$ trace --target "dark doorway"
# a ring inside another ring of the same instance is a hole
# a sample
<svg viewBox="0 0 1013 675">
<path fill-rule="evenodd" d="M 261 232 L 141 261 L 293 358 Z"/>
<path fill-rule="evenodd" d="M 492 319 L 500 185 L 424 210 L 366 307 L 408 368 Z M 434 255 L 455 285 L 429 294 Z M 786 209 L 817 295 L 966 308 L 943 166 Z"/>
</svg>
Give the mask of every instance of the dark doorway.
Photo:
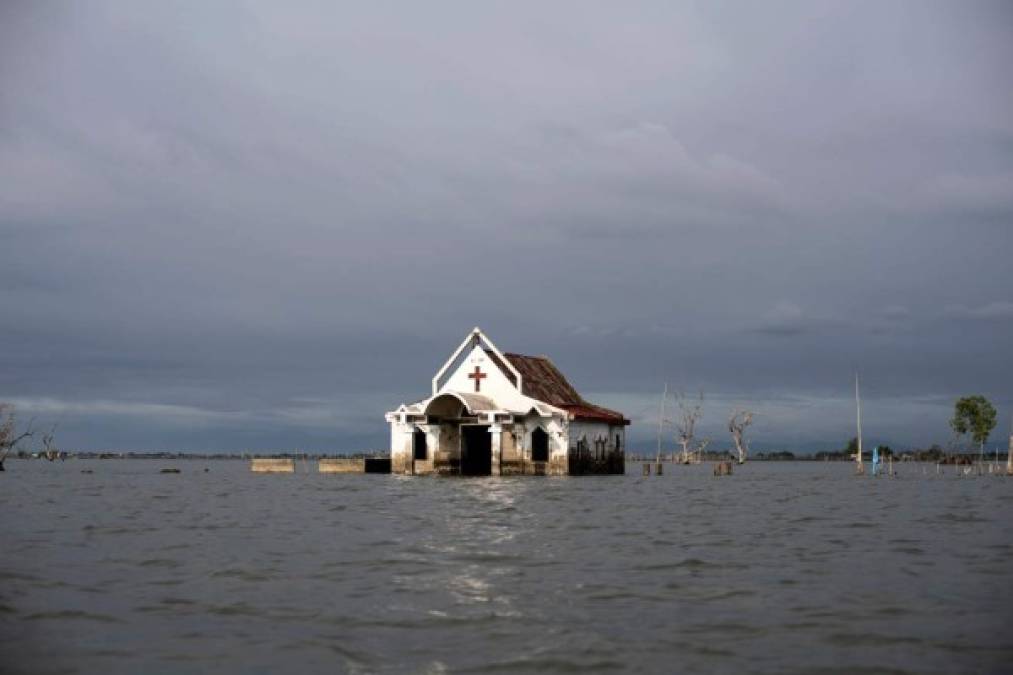
<svg viewBox="0 0 1013 675">
<path fill-rule="evenodd" d="M 461 475 L 478 476 L 491 475 L 492 459 L 492 439 L 488 426 L 475 425 L 461 426 Z"/>
<path fill-rule="evenodd" d="M 390 474 L 392 470 L 391 460 L 388 456 L 387 458 L 366 458 L 364 461 L 364 473 L 377 473 Z"/>
<path fill-rule="evenodd" d="M 548 461 L 548 435 L 542 428 L 536 428 L 532 433 L 531 441 L 532 447 L 531 457 L 533 462 L 544 462 Z"/>
<path fill-rule="evenodd" d="M 415 429 L 413 436 L 413 458 L 417 461 L 422 461 L 426 460 L 428 456 L 427 449 L 427 444 L 426 433 L 420 429 Z"/>
</svg>

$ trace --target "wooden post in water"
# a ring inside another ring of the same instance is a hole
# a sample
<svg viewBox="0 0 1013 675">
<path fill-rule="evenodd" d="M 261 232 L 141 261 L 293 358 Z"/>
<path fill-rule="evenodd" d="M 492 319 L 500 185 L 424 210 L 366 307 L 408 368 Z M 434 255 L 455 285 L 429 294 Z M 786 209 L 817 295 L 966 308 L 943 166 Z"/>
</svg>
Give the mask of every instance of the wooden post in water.
<svg viewBox="0 0 1013 675">
<path fill-rule="evenodd" d="M 729 460 L 724 460 L 716 463 L 713 469 L 713 475 L 717 476 L 732 475 L 733 463 Z"/>
<path fill-rule="evenodd" d="M 642 466 L 642 471 L 644 476 L 650 476 L 651 474 L 651 464 L 645 462 Z"/>
<path fill-rule="evenodd" d="M 659 460 L 656 464 L 656 475 L 661 476 L 663 473 L 663 465 Z"/>
<path fill-rule="evenodd" d="M 668 391 L 667 382 L 665 382 L 662 400 L 660 404 L 657 440 L 656 469 L 656 473 L 659 477 L 663 473 L 662 464 L 662 446 L 663 432 L 665 420 L 665 408 L 667 400 Z M 645 475 L 649 475 L 649 466 L 648 471 Z"/>
<path fill-rule="evenodd" d="M 1010 422 L 1009 442 L 1008 447 L 1007 470 L 1007 475 L 1013 476 L 1013 413 L 1011 413 Z"/>
</svg>

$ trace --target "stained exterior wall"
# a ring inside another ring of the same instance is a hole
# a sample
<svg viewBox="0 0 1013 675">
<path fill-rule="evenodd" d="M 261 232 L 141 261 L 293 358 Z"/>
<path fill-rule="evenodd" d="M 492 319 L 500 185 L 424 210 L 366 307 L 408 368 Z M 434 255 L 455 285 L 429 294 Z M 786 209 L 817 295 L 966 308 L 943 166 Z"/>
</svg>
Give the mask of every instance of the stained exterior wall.
<svg viewBox="0 0 1013 675">
<path fill-rule="evenodd" d="M 509 428 L 504 430 L 504 447 L 511 447 L 510 454 L 504 453 L 501 459 L 501 475 L 566 475 L 566 469 L 566 423 L 548 419 L 533 415 L 515 420 Z M 535 462 L 532 458 L 532 434 L 538 427 L 547 433 L 549 446 L 549 460 L 545 462 Z"/>
<path fill-rule="evenodd" d="M 395 421 L 391 423 L 391 451 L 392 473 L 399 474 L 408 474 L 412 473 L 411 461 L 413 425 Z"/>
<path fill-rule="evenodd" d="M 503 425 L 501 441 L 501 461 L 503 465 L 521 461 L 523 457 L 522 448 L 515 440 L 515 425 Z"/>
<path fill-rule="evenodd" d="M 611 425 L 604 422 L 590 421 L 574 421 L 569 424 L 568 444 L 567 473 L 572 475 L 591 474 L 610 474 L 625 473 L 625 427 L 620 425 Z"/>
<path fill-rule="evenodd" d="M 493 475 L 557 475 L 599 473 L 622 473 L 624 469 L 625 427 L 594 421 L 548 419 L 533 414 L 499 425 L 488 425 L 493 436 L 494 460 Z M 460 427 L 457 423 L 427 424 L 393 422 L 392 427 L 392 469 L 393 473 L 423 475 L 433 473 L 452 475 L 460 472 Z M 545 463 L 532 461 L 532 432 L 539 427 L 547 433 L 549 445 L 549 460 Z M 424 430 L 427 440 L 427 460 L 414 460 L 413 434 L 416 429 Z"/>
<path fill-rule="evenodd" d="M 494 475 L 563 475 L 567 474 L 568 446 L 567 423 L 531 415 L 525 418 L 498 425 L 488 425 L 493 436 Z M 454 423 L 434 425 L 392 422 L 392 473 L 421 475 L 433 473 L 444 474 L 458 474 L 460 466 L 460 426 Z M 531 454 L 531 433 L 539 427 L 547 432 L 549 444 L 549 462 L 533 462 Z M 413 435 L 415 429 L 422 429 L 427 435 L 427 460 L 414 460 Z"/>
<path fill-rule="evenodd" d="M 438 443 L 435 449 L 435 458 L 434 469 L 437 473 L 446 474 L 459 474 L 460 467 L 461 451 L 460 447 L 461 439 L 460 429 L 458 425 L 450 424 L 439 424 Z"/>
</svg>

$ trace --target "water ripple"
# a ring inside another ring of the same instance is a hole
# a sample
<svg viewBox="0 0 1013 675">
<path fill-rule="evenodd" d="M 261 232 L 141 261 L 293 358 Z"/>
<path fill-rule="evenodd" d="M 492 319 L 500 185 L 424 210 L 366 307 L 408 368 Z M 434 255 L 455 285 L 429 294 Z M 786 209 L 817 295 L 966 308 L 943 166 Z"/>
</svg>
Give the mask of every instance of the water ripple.
<svg viewBox="0 0 1013 675">
<path fill-rule="evenodd" d="M 708 466 L 673 467 L 661 477 L 410 479 L 386 476 L 252 476 L 241 462 L 220 462 L 167 479 L 144 462 L 95 462 L 92 474 L 81 474 L 81 465 L 14 461 L 2 477 L 3 544 L 0 559 L 0 653 L 14 653 L 20 670 L 103 672 L 586 672 L 1000 672 L 1010 660 L 1008 572 L 1013 533 L 1009 511 L 1013 481 L 906 471 L 903 481 L 879 481 L 852 477 L 849 466 L 820 463 L 754 463 L 738 468 L 731 479 L 715 480 Z"/>
</svg>

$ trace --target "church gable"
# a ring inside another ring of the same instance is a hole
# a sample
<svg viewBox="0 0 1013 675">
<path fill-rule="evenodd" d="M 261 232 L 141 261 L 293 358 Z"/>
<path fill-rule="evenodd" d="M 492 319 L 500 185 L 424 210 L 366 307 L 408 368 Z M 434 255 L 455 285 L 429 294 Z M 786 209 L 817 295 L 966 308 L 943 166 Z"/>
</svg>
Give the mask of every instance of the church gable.
<svg viewBox="0 0 1013 675">
<path fill-rule="evenodd" d="M 573 419 L 602 422 L 612 425 L 626 425 L 630 422 L 620 413 L 591 403 L 583 399 L 554 364 L 545 356 L 534 357 L 513 353 L 503 353 L 476 327 L 433 378 L 433 396 L 445 392 L 465 393 L 485 396 L 497 402 L 501 408 L 512 409 L 518 405 L 530 405 L 531 399 L 567 411 Z"/>
<path fill-rule="evenodd" d="M 432 379 L 432 392 L 434 396 L 442 392 L 464 392 L 489 396 L 495 399 L 502 398 L 501 403 L 515 402 L 520 396 L 520 376 L 506 361 L 504 356 L 481 330 L 476 327 L 454 352 Z"/>
<path fill-rule="evenodd" d="M 480 345 L 476 345 L 462 361 L 442 386 L 441 391 L 456 391 L 482 394 L 494 398 L 507 392 L 514 393 L 517 391 L 514 374 L 505 371 L 498 364 L 499 359 L 492 352 L 485 349 Z"/>
</svg>

